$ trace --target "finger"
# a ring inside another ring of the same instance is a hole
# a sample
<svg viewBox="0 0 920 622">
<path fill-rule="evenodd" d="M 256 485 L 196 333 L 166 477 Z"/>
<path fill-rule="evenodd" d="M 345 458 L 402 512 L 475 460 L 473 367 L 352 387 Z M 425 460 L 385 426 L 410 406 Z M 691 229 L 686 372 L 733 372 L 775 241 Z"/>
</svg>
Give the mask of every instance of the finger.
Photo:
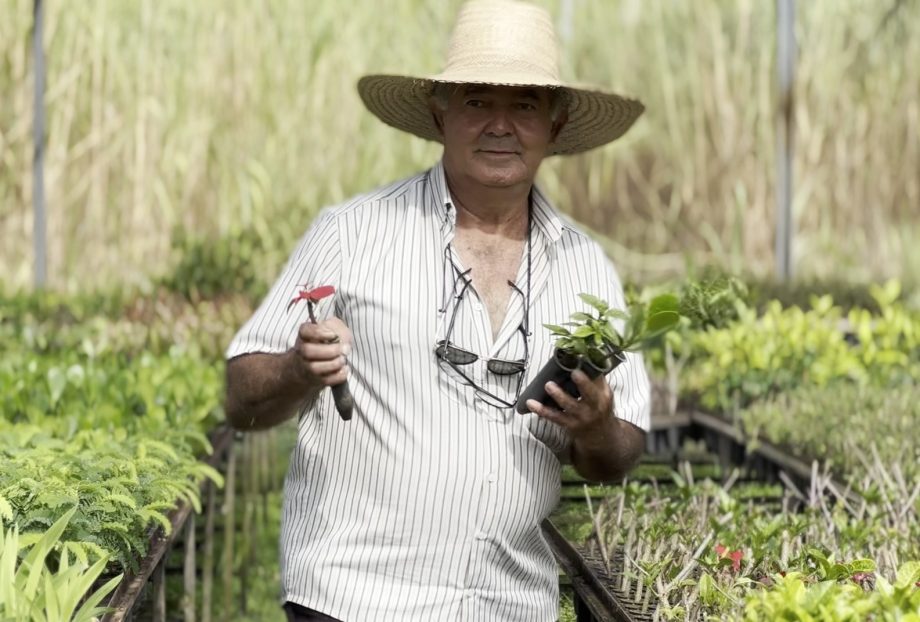
<svg viewBox="0 0 920 622">
<path fill-rule="evenodd" d="M 550 395 L 563 412 L 571 413 L 579 409 L 580 403 L 577 399 L 562 389 L 559 385 L 551 381 L 546 383 L 545 388 L 546 392 Z"/>
<path fill-rule="evenodd" d="M 600 404 L 602 400 L 605 387 L 609 388 L 603 375 L 592 380 L 583 370 L 577 369 L 571 373 L 571 377 L 584 401 L 594 406 Z"/>
<path fill-rule="evenodd" d="M 353 343 L 353 336 L 351 331 L 343 321 L 335 317 L 315 323 L 307 321 L 301 324 L 298 331 L 301 338 L 305 341 L 324 343 L 342 342 L 349 345 Z"/>
<path fill-rule="evenodd" d="M 337 373 L 343 369 L 347 364 L 345 358 L 340 356 L 332 360 L 324 361 L 312 361 L 307 364 L 308 371 L 315 376 L 325 376 Z"/>
<path fill-rule="evenodd" d="M 340 319 L 336 317 L 333 317 L 321 322 L 318 325 L 329 329 L 337 335 L 340 341 L 347 344 L 353 344 L 353 334 L 347 325 Z"/>
<path fill-rule="evenodd" d="M 541 403 L 535 399 L 526 400 L 526 407 L 533 413 L 543 418 L 559 425 L 565 425 L 566 417 L 565 413 L 557 409 Z"/>
<path fill-rule="evenodd" d="M 305 362 L 324 361 L 329 361 L 340 357 L 345 356 L 344 347 L 342 343 L 328 343 L 300 342 L 297 346 L 297 353 Z"/>
<path fill-rule="evenodd" d="M 311 322 L 304 322 L 299 326 L 298 335 L 302 341 L 312 343 L 331 343 L 339 340 L 339 334 L 326 322 L 315 324 Z"/>
<path fill-rule="evenodd" d="M 348 366 L 343 366 L 336 372 L 322 376 L 317 376 L 317 380 L 324 386 L 335 386 L 346 382 L 350 373 Z"/>
</svg>

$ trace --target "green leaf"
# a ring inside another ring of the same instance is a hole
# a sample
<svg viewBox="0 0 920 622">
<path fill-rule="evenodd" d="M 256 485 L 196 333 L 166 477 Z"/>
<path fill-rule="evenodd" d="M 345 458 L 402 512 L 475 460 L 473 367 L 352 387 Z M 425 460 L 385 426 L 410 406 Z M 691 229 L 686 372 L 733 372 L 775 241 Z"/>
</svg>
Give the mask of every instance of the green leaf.
<svg viewBox="0 0 920 622">
<path fill-rule="evenodd" d="M 75 507 L 63 515 L 43 534 L 41 538 L 32 548 L 23 563 L 29 570 L 28 578 L 22 594 L 31 601 L 35 598 L 37 589 L 41 578 L 45 558 L 58 540 L 77 509 Z"/>
<path fill-rule="evenodd" d="M 52 367 L 47 372 L 47 380 L 49 388 L 51 403 L 53 407 L 60 399 L 67 385 L 67 380 L 65 372 L 57 367 Z"/>
<path fill-rule="evenodd" d="M 650 316 L 660 312 L 679 313 L 679 301 L 676 295 L 670 294 L 661 294 L 652 299 L 647 306 L 648 313 Z"/>
<path fill-rule="evenodd" d="M 902 588 L 910 586 L 920 580 L 920 561 L 912 561 L 902 564 L 898 569 L 895 583 L 895 587 Z"/>
<path fill-rule="evenodd" d="M 607 303 L 598 297 L 585 293 L 580 293 L 579 298 L 584 302 L 592 307 L 602 314 L 606 313 L 609 307 Z"/>
<path fill-rule="evenodd" d="M 209 479 L 213 482 L 220 488 L 222 488 L 224 484 L 224 478 L 216 469 L 205 463 L 198 463 L 195 467 L 196 474 L 200 477 Z"/>
<path fill-rule="evenodd" d="M 551 324 L 544 324 L 544 328 L 545 327 L 550 330 L 553 334 L 561 336 L 566 336 L 570 335 L 570 331 L 560 326 Z"/>
<path fill-rule="evenodd" d="M 141 516 L 145 523 L 154 522 L 158 523 L 162 528 L 166 536 L 170 535 L 172 530 L 172 525 L 166 516 L 159 512 L 141 509 L 139 512 L 139 516 Z"/>
<path fill-rule="evenodd" d="M 859 573 L 860 572 L 865 573 L 874 572 L 877 567 L 874 560 L 865 558 L 861 558 L 852 561 L 846 564 L 847 568 L 851 574 Z"/>
<path fill-rule="evenodd" d="M 657 336 L 677 325 L 680 319 L 680 315 L 675 311 L 660 311 L 649 314 L 646 324 L 646 332 L 647 338 L 653 336 Z"/>
<path fill-rule="evenodd" d="M 119 575 L 114 577 L 94 592 L 83 604 L 74 617 L 74 622 L 90 622 L 102 616 L 100 615 L 112 610 L 109 608 L 99 608 L 98 605 L 102 600 L 118 586 L 122 579 L 123 575 Z"/>
<path fill-rule="evenodd" d="M 89 561 L 86 549 L 83 545 L 83 543 L 72 541 L 68 541 L 64 543 L 65 551 L 69 550 L 73 553 L 76 559 L 85 566 L 89 566 Z"/>
<path fill-rule="evenodd" d="M 113 501 L 128 507 L 132 509 L 136 509 L 137 505 L 135 500 L 127 495 L 113 493 L 104 497 L 103 501 Z"/>
<path fill-rule="evenodd" d="M 12 507 L 6 498 L 0 495 L 0 517 L 6 521 L 13 521 L 14 513 Z"/>
</svg>

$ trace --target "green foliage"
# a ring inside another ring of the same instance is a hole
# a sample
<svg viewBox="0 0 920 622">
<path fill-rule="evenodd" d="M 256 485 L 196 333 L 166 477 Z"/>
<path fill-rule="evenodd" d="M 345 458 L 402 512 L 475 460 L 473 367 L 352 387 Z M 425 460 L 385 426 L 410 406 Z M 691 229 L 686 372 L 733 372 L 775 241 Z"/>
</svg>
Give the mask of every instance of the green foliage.
<svg viewBox="0 0 920 622">
<path fill-rule="evenodd" d="M 90 622 L 108 610 L 98 607 L 102 599 L 114 589 L 121 579 L 121 575 L 114 577 L 87 596 L 91 588 L 106 566 L 107 558 L 103 556 L 90 566 L 80 555 L 72 564 L 67 548 L 58 557 L 56 571 L 49 570 L 46 559 L 59 541 L 77 511 L 76 507 L 62 515 L 30 545 L 23 542 L 16 526 L 8 530 L 0 527 L 0 619 L 42 622 L 65 620 L 75 622 Z M 21 548 L 28 551 L 23 560 L 19 558 Z"/>
<path fill-rule="evenodd" d="M 877 300 L 872 294 L 873 285 L 868 283 L 854 283 L 839 279 L 807 280 L 794 280 L 790 282 L 782 282 L 771 279 L 760 279 L 746 276 L 745 281 L 749 290 L 748 303 L 762 312 L 773 301 L 777 301 L 784 307 L 798 306 L 805 308 L 809 306 L 812 298 L 830 296 L 843 311 L 847 312 L 851 309 L 865 309 L 874 315 L 880 311 Z"/>
<path fill-rule="evenodd" d="M 9 296 L 0 296 L 0 348 L 4 353 L 16 351 L 27 354 L 60 355 L 74 350 L 97 355 L 107 352 L 116 352 L 125 356 L 143 353 L 159 355 L 168 352 L 177 342 L 185 349 L 219 361 L 234 332 L 251 314 L 254 303 L 241 295 L 225 295 L 213 300 L 198 300 L 192 303 L 179 295 L 160 288 L 148 293 L 120 291 L 109 294 L 87 294 L 68 297 L 52 292 L 21 293 Z"/>
<path fill-rule="evenodd" d="M 907 562 L 898 571 L 896 580 L 892 585 L 883 577 L 877 577 L 874 589 L 867 590 L 844 577 L 815 581 L 799 572 L 790 572 L 784 576 L 777 574 L 772 577 L 773 583 L 768 589 L 752 592 L 745 602 L 744 619 L 753 622 L 763 620 L 783 620 L 805 622 L 862 622 L 866 620 L 916 622 L 920 621 L 920 591 L 916 584 L 920 576 L 920 562 Z"/>
<path fill-rule="evenodd" d="M 38 425 L 61 438 L 70 438 L 76 431 L 88 428 L 156 432 L 162 429 L 179 426 L 189 429 L 208 430 L 221 420 L 222 367 L 208 362 L 200 356 L 176 347 L 162 355 L 144 354 L 133 356 L 115 352 L 94 353 L 89 342 L 80 349 L 39 356 L 21 349 L 10 350 L 0 361 L 0 430 L 4 424 L 27 423 Z"/>
<path fill-rule="evenodd" d="M 564 324 L 572 329 L 550 324 L 545 325 L 557 338 L 555 347 L 568 352 L 589 358 L 599 367 L 606 367 L 610 357 L 619 353 L 639 350 L 647 346 L 652 340 L 674 327 L 679 320 L 678 301 L 674 295 L 664 294 L 657 296 L 647 303 L 637 302 L 629 306 L 628 312 L 610 307 L 607 302 L 589 294 L 581 293 L 578 297 L 594 310 L 594 314 L 577 311 L 571 315 L 571 321 Z"/>
<path fill-rule="evenodd" d="M 861 309 L 852 309 L 845 320 L 842 311 L 829 297 L 813 298 L 809 310 L 793 307 L 784 309 L 778 302 L 770 303 L 760 317 L 751 309 L 741 311 L 738 321 L 724 328 L 702 331 L 674 341 L 674 348 L 690 358 L 683 380 L 685 389 L 700 396 L 705 406 L 730 411 L 754 401 L 805 385 L 823 386 L 839 380 L 882 387 L 901 387 L 909 385 L 914 377 L 920 377 L 920 313 L 911 312 L 895 301 L 898 291 L 897 285 L 872 289 L 882 311 L 878 316 Z M 843 329 L 849 326 L 855 337 L 855 345 L 848 339 Z"/>
<path fill-rule="evenodd" d="M 178 501 L 186 501 L 200 510 L 198 483 L 206 477 L 222 485 L 220 474 L 198 462 L 198 456 L 211 450 L 206 440 L 198 431 L 178 429 L 162 430 L 157 439 L 128 434 L 124 431 L 81 430 L 68 441 L 53 437 L 35 426 L 17 425 L 0 432 L 0 456 L 5 468 L 0 474 L 0 495 L 8 511 L 3 519 L 16 525 L 25 537 L 44 530 L 70 510 L 70 519 L 56 547 L 90 559 L 105 555 L 125 567 L 134 567 L 135 562 L 146 553 L 149 527 L 161 527 L 168 532 L 169 524 L 165 514 Z"/>
<path fill-rule="evenodd" d="M 735 277 L 727 276 L 715 276 L 697 280 L 688 280 L 681 286 L 679 311 L 681 316 L 688 319 L 693 329 L 721 328 L 738 319 L 740 311 L 745 306 L 745 300 L 748 294 L 746 285 Z"/>
<path fill-rule="evenodd" d="M 229 293 L 244 294 L 251 300 L 256 301 L 266 294 L 268 284 L 267 263 L 270 259 L 269 252 L 279 240 L 271 240 L 268 235 L 251 230 L 239 231 L 217 239 L 191 236 L 180 230 L 173 238 L 173 250 L 179 257 L 178 263 L 170 274 L 162 278 L 161 283 L 168 289 L 180 294 L 190 301 L 212 298 Z"/>
</svg>

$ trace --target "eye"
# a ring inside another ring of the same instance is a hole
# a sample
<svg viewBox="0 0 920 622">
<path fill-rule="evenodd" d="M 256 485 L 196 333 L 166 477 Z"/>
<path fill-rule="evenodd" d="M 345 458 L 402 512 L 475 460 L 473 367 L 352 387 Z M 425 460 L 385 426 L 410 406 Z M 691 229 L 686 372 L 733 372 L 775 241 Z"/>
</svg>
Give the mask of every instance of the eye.
<svg viewBox="0 0 920 622">
<path fill-rule="evenodd" d="M 528 101 L 521 101 L 516 104 L 517 109 L 523 111 L 528 112 L 532 112 L 537 110 L 537 106 L 533 103 Z"/>
<path fill-rule="evenodd" d="M 485 105 L 484 101 L 476 99 L 470 99 L 466 100 L 465 105 L 470 107 L 477 108 L 481 108 Z"/>
</svg>

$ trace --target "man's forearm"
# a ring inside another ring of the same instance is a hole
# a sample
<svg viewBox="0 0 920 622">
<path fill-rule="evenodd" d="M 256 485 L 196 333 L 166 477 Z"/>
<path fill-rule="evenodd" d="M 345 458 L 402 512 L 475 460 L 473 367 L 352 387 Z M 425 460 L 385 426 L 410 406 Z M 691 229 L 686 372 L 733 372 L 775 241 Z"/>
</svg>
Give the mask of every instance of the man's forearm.
<svg viewBox="0 0 920 622">
<path fill-rule="evenodd" d="M 572 463 L 577 472 L 586 479 L 593 481 L 619 481 L 638 462 L 645 448 L 645 434 L 642 430 L 630 423 L 612 416 L 595 432 L 574 440 L 572 451 Z"/>
<path fill-rule="evenodd" d="M 255 430 L 271 428 L 294 416 L 305 403 L 316 398 L 322 386 L 318 384 L 311 384 L 303 377 L 296 373 L 297 367 L 293 350 L 279 354 L 256 353 L 243 355 L 227 362 L 226 380 L 227 384 L 226 416 L 232 426 L 242 430 Z"/>
</svg>

